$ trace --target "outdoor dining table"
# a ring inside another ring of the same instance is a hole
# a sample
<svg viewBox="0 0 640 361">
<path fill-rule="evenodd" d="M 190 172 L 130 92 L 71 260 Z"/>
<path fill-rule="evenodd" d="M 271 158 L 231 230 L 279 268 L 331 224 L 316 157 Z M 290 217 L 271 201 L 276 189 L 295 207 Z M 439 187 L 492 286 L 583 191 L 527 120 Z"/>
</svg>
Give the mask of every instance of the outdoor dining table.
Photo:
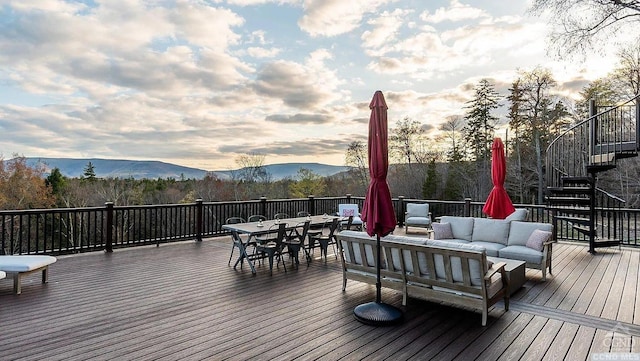
<svg viewBox="0 0 640 361">
<path fill-rule="evenodd" d="M 289 231 L 309 220 L 311 226 L 323 225 L 328 222 L 332 221 L 333 218 L 339 218 L 339 216 L 326 215 L 317 215 L 309 217 L 302 217 L 288 218 L 277 220 L 267 220 L 260 222 L 255 222 L 228 224 L 223 225 L 222 228 L 231 232 L 233 240 L 239 240 L 236 244 L 240 250 L 240 254 L 234 265 L 234 269 L 246 259 L 253 274 L 257 273 L 253 262 L 256 258 L 249 255 L 246 250 L 247 245 L 257 236 L 278 232 L 278 227 L 272 227 L 282 222 L 286 224 L 286 230 Z M 244 242 L 239 234 L 243 234 L 248 236 Z"/>
</svg>

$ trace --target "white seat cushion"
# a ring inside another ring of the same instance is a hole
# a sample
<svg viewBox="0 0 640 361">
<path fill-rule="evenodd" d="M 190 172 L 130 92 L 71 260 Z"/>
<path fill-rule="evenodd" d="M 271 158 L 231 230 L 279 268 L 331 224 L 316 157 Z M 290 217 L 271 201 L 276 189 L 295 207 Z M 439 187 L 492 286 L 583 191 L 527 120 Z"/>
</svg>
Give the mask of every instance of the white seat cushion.
<svg viewBox="0 0 640 361">
<path fill-rule="evenodd" d="M 2 279 L 6 277 L 6 273 L 2 271 L 0 271 L 0 279 Z"/>
<path fill-rule="evenodd" d="M 11 272 L 28 272 L 51 264 L 57 261 L 56 257 L 43 255 L 4 255 L 0 257 L 0 271 Z"/>
</svg>

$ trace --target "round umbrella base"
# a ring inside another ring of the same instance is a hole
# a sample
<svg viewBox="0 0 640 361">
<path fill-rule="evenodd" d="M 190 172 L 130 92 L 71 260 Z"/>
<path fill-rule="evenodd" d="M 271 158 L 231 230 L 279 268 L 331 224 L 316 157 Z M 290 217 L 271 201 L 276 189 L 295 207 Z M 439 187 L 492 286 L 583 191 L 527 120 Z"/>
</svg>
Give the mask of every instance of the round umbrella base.
<svg viewBox="0 0 640 361">
<path fill-rule="evenodd" d="M 396 324 L 402 322 L 403 316 L 402 311 L 395 307 L 381 302 L 370 302 L 357 306 L 354 310 L 354 315 L 357 320 L 368 325 L 381 326 L 387 326 Z"/>
</svg>

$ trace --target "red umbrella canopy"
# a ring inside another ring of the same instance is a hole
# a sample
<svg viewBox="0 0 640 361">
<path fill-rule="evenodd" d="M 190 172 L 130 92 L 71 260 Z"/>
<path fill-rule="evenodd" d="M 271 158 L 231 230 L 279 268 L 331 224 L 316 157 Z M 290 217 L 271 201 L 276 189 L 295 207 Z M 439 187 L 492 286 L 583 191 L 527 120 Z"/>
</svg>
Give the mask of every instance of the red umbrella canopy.
<svg viewBox="0 0 640 361">
<path fill-rule="evenodd" d="M 366 224 L 366 231 L 370 236 L 377 235 L 381 237 L 390 233 L 396 228 L 396 219 L 390 192 L 387 181 L 388 163 L 388 140 L 387 107 L 382 91 L 376 91 L 370 104 L 371 113 L 369 125 L 368 154 L 369 162 L 370 182 L 363 207 L 362 219 Z"/>
<path fill-rule="evenodd" d="M 504 146 L 500 138 L 495 138 L 492 147 L 492 165 L 491 169 L 493 185 L 494 186 L 489 195 L 483 208 L 483 212 L 492 218 L 503 219 L 515 211 L 514 207 L 511 200 L 504 187 L 506 172 L 506 163 L 504 151 Z"/>
</svg>

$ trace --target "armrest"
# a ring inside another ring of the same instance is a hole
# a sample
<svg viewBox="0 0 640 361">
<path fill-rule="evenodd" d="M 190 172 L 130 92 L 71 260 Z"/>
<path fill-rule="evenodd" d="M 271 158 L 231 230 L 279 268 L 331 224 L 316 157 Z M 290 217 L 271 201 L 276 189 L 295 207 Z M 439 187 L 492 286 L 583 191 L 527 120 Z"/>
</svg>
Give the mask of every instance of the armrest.
<svg viewBox="0 0 640 361">
<path fill-rule="evenodd" d="M 489 281 L 494 274 L 500 271 L 503 275 L 504 273 L 504 268 L 506 267 L 506 263 L 504 262 L 497 262 L 499 263 L 494 263 L 490 269 L 487 272 L 484 277 L 484 281 Z"/>
</svg>

